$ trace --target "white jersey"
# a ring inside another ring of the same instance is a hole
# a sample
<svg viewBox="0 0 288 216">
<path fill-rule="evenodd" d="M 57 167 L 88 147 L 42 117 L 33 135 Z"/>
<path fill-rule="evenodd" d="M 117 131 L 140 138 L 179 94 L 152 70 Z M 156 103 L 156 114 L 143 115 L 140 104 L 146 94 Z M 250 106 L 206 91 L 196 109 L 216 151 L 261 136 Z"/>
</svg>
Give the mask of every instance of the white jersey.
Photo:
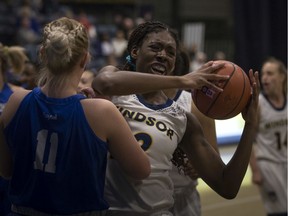
<svg viewBox="0 0 288 216">
<path fill-rule="evenodd" d="M 171 159 L 174 151 L 181 140 L 186 129 L 187 120 L 185 111 L 172 100 L 168 100 L 166 104 L 158 105 L 150 105 L 146 103 L 141 96 L 133 95 L 113 97 L 113 102 L 125 118 L 133 132 L 136 138 L 146 152 L 150 160 L 151 168 L 151 173 L 149 177 L 144 180 L 140 181 L 133 180 L 126 176 L 121 170 L 116 160 L 108 159 L 107 174 L 105 192 L 105 197 L 110 206 L 110 210 L 122 211 L 124 215 L 135 215 L 146 212 L 148 214 L 162 210 L 168 210 L 173 204 L 173 184 L 169 174 L 172 167 Z"/>
<path fill-rule="evenodd" d="M 177 191 L 178 187 L 180 189 L 187 186 L 194 186 L 194 188 L 197 184 L 197 181 L 192 181 L 190 177 L 178 172 L 178 168 L 177 167 L 173 165 L 173 167 L 170 173 L 171 179 L 173 180 L 174 186 Z M 191 112 L 192 98 L 190 93 L 186 91 L 178 91 L 178 92 L 174 99 L 177 103 L 179 105 L 185 110 L 188 112 Z"/>
<path fill-rule="evenodd" d="M 178 169 L 174 164 L 170 172 L 170 176 L 173 182 L 174 186 L 174 206 L 169 210 L 176 216 L 197 216 L 201 215 L 201 207 L 200 196 L 196 188 L 198 182 L 197 180 L 193 180 L 188 176 L 184 175 L 183 172 L 179 173 Z M 192 100 L 191 93 L 186 91 L 178 91 L 178 92 L 173 100 L 185 110 L 188 112 L 191 112 Z"/>
<path fill-rule="evenodd" d="M 263 94 L 260 94 L 259 99 L 260 115 L 259 130 L 256 137 L 256 145 L 254 145 L 255 153 L 257 159 L 264 159 L 276 162 L 283 162 L 287 163 L 287 100 L 284 105 L 282 109 L 276 109 L 267 99 Z"/>
</svg>

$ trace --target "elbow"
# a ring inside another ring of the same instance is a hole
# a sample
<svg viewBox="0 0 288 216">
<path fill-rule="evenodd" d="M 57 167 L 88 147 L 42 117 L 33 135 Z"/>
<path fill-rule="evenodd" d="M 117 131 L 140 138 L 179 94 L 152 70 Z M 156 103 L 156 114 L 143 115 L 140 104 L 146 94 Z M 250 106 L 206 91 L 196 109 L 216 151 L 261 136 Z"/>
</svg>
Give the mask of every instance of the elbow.
<svg viewBox="0 0 288 216">
<path fill-rule="evenodd" d="M 149 162 L 148 164 L 147 164 L 140 169 L 139 169 L 137 173 L 134 173 L 137 175 L 134 175 L 134 178 L 137 180 L 141 180 L 145 179 L 149 176 L 151 172 L 151 167 Z"/>
<path fill-rule="evenodd" d="M 111 92 L 113 92 L 114 86 L 114 84 L 111 78 L 112 75 L 109 73 L 105 73 L 105 72 L 100 74 L 95 77 L 92 83 L 92 87 L 95 92 L 100 95 L 111 95 Z"/>
<path fill-rule="evenodd" d="M 228 200 L 232 200 L 232 199 L 236 198 L 236 197 L 238 193 L 227 193 L 229 194 L 222 195 L 222 197 Z"/>
<path fill-rule="evenodd" d="M 225 189 L 224 191 L 218 192 L 219 195 L 228 200 L 232 200 L 232 199 L 236 198 L 237 195 L 239 191 L 239 187 L 238 189 Z"/>
</svg>

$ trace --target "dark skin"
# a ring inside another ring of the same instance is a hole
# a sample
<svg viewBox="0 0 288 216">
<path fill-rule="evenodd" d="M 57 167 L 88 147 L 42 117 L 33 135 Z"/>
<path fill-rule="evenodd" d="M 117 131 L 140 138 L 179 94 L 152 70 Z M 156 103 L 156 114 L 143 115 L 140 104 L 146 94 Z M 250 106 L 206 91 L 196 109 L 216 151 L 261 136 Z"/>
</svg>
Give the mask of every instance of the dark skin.
<svg viewBox="0 0 288 216">
<path fill-rule="evenodd" d="M 215 73 L 216 70 L 224 66 L 224 64 L 216 64 L 211 61 L 204 65 L 198 70 L 193 73 L 190 73 L 183 76 L 163 76 L 171 73 L 175 69 L 176 53 L 177 47 L 174 38 L 165 31 L 161 31 L 163 32 L 151 33 L 146 36 L 141 46 L 139 47 L 134 46 L 130 54 L 136 61 L 136 72 L 131 73 L 131 71 L 121 71 L 117 68 L 113 66 L 107 66 L 101 69 L 99 73 L 92 83 L 92 87 L 97 95 L 126 95 L 131 93 L 131 89 L 135 93 L 144 93 L 157 91 L 165 89 L 175 88 L 182 89 L 200 89 L 203 85 L 208 86 L 217 91 L 222 91 L 222 89 L 215 84 L 220 81 L 227 80 L 229 77 L 225 75 L 219 75 Z M 143 80 L 145 80 L 145 88 L 143 85 Z M 110 73 L 112 72 L 122 72 L 120 73 Z M 131 82 L 127 80 L 128 76 Z"/>
<path fill-rule="evenodd" d="M 164 31 L 150 33 L 145 36 L 140 47 L 134 46 L 130 54 L 136 61 L 136 70 L 141 73 L 120 70 L 112 66 L 103 68 L 93 82 L 93 86 L 98 94 L 111 95 L 121 95 L 137 93 L 141 93 L 148 103 L 157 104 L 167 101 L 167 97 L 160 89 L 178 88 L 179 89 L 200 88 L 208 83 L 213 89 L 213 82 L 207 81 L 213 79 L 215 83 L 219 80 L 225 79 L 216 75 L 213 72 L 224 65 L 216 65 L 211 62 L 204 65 L 198 71 L 185 75 L 180 78 L 176 76 L 162 76 L 169 74 L 174 70 L 176 58 L 176 51 L 177 47 L 174 39 L 168 32 Z M 237 194 L 247 168 L 252 146 L 252 138 L 255 132 L 255 128 L 256 112 L 258 104 L 259 84 L 258 72 L 253 73 L 250 69 L 249 74 L 250 80 L 253 91 L 251 102 L 242 113 L 243 117 L 246 122 L 240 142 L 235 153 L 230 161 L 226 166 L 220 156 L 206 140 L 200 124 L 196 117 L 192 113 L 187 113 L 187 126 L 186 131 L 181 143 L 179 145 L 188 156 L 200 176 L 212 189 L 225 198 L 229 199 L 234 198 Z"/>
</svg>

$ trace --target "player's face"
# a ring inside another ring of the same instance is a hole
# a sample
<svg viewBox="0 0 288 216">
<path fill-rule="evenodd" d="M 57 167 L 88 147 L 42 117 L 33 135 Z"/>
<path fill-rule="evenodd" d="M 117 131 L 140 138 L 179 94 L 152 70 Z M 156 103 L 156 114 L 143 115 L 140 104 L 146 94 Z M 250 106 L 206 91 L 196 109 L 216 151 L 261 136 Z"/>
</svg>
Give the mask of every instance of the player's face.
<svg viewBox="0 0 288 216">
<path fill-rule="evenodd" d="M 274 94 L 276 92 L 281 92 L 282 94 L 282 89 L 284 78 L 283 74 L 280 74 L 279 70 L 278 69 L 278 65 L 274 63 L 268 62 L 263 65 L 261 73 L 261 81 L 264 92 L 268 95 Z"/>
<path fill-rule="evenodd" d="M 149 33 L 144 39 L 142 46 L 138 48 L 134 49 L 134 53 L 136 56 L 136 70 L 142 72 L 156 74 L 161 75 L 165 75 L 169 74 L 174 70 L 176 58 L 176 43 L 173 37 L 166 30 L 161 32 Z"/>
<path fill-rule="evenodd" d="M 87 87 L 91 87 L 92 83 L 94 77 L 92 72 L 88 71 L 84 71 L 82 75 L 80 81 L 78 85 L 78 90 L 82 90 L 80 89 Z"/>
</svg>

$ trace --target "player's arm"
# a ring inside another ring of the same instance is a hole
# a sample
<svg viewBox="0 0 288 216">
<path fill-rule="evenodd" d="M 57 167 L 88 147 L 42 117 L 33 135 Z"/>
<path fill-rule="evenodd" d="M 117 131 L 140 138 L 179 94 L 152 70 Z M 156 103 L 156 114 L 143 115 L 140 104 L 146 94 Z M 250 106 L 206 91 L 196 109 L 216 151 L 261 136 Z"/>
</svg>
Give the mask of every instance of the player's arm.
<svg viewBox="0 0 288 216">
<path fill-rule="evenodd" d="M 118 161 L 120 165 L 127 174 L 132 177 L 140 180 L 145 178 L 150 175 L 151 170 L 150 163 L 148 157 L 139 144 L 132 133 L 132 132 L 126 121 L 114 104 L 107 100 L 103 99 L 87 99 L 83 101 L 85 114 L 88 121 L 97 136 L 102 139 L 107 141 L 109 146 L 109 150 L 114 159 Z"/>
<path fill-rule="evenodd" d="M 7 102 L 3 111 L 0 118 L 0 174 L 3 178 L 7 179 L 11 178 L 12 174 L 12 170 L 13 162 L 11 153 L 5 138 L 4 132 L 4 128 L 8 125 L 15 114 L 22 100 L 29 91 L 25 90 L 21 90 L 17 91 L 12 94 Z"/>
<path fill-rule="evenodd" d="M 208 117 L 201 113 L 198 109 L 193 101 L 192 100 L 191 109 L 191 113 L 195 115 L 195 116 L 199 122 L 203 130 L 204 135 L 210 145 L 219 153 L 218 147 L 217 144 L 216 130 L 215 125 L 215 120 Z M 184 169 L 184 170 L 187 176 L 188 175 L 193 179 L 197 179 L 199 176 L 193 165 L 191 161 L 189 161 L 189 162 L 185 168 Z"/>
<path fill-rule="evenodd" d="M 259 184 L 259 186 L 262 182 L 262 176 L 260 170 L 258 166 L 257 161 L 254 150 L 253 151 L 253 147 L 252 150 L 250 158 L 250 166 L 252 173 L 252 182 L 256 184 Z M 257 120 L 257 126 L 259 127 L 260 110 L 260 107 L 258 107 Z M 256 144 L 257 143 L 254 143 L 254 147 Z M 258 127 L 257 130 L 258 132 Z"/>
<path fill-rule="evenodd" d="M 203 85 L 210 86 L 217 91 L 222 91 L 222 89 L 215 85 L 212 81 L 226 80 L 230 76 L 214 74 L 214 72 L 225 65 L 223 64 L 215 64 L 211 61 L 203 65 L 201 68 L 194 72 L 181 76 L 167 76 L 145 73 L 130 71 L 121 71 L 113 66 L 107 66 L 101 69 L 94 79 L 92 83 L 92 87 L 98 95 L 106 95 L 110 96 L 117 95 L 126 95 L 136 93 L 144 93 L 148 92 L 173 88 L 184 89 L 196 89 L 202 87 Z"/>
<path fill-rule="evenodd" d="M 220 156 L 206 140 L 202 129 L 199 122 L 196 117 L 189 113 L 187 113 L 187 126 L 185 134 L 180 145 L 180 146 L 186 153 L 202 179 L 215 191 L 222 196 L 228 199 L 232 199 L 237 195 L 248 166 L 249 161 L 256 128 L 256 115 L 258 103 L 259 86 L 258 72 L 253 77 L 253 73 L 250 69 L 250 75 L 251 84 L 253 87 L 253 93 L 251 102 L 247 106 L 247 110 L 243 111 L 242 115 L 245 121 L 245 124 L 241 138 L 236 150 L 233 156 L 227 165 L 225 165 Z"/>
<path fill-rule="evenodd" d="M 192 102 L 192 107 L 191 111 L 196 117 L 199 121 L 202 127 L 204 134 L 204 135 L 211 146 L 219 153 L 219 150 L 217 144 L 217 138 L 216 133 L 215 120 L 208 117 L 201 113 L 198 109 L 193 101 Z"/>
<path fill-rule="evenodd" d="M 250 166 L 252 173 L 252 181 L 255 185 L 256 184 L 260 185 L 262 182 L 262 176 L 259 168 L 257 162 L 253 148 L 252 150 L 250 160 Z"/>
<path fill-rule="evenodd" d="M 10 179 L 12 175 L 12 166 L 13 162 L 12 160 L 12 156 L 9 149 L 8 145 L 7 145 L 3 130 L 4 130 L 3 122 L 1 116 L 0 119 L 0 174 L 3 178 L 8 179 Z"/>
</svg>

